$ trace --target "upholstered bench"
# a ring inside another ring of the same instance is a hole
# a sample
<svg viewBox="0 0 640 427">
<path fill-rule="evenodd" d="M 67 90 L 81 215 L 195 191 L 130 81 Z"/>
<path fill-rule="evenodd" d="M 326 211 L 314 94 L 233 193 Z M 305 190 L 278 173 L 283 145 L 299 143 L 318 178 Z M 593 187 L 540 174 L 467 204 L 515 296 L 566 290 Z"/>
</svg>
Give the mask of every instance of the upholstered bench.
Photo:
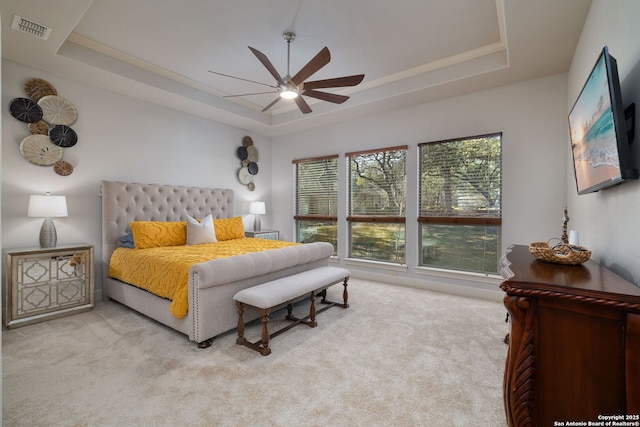
<svg viewBox="0 0 640 427">
<path fill-rule="evenodd" d="M 271 354 L 268 340 L 301 323 L 314 328 L 317 324 L 315 318 L 317 314 L 335 305 L 339 305 L 348 309 L 348 299 L 347 284 L 350 274 L 348 270 L 338 267 L 324 266 L 260 284 L 240 291 L 234 295 L 238 313 L 238 334 L 237 343 L 257 351 L 264 356 Z M 245 306 L 257 308 L 260 312 L 263 324 L 261 340 L 253 343 L 244 338 L 244 316 Z M 272 311 L 285 305 L 287 306 L 287 314 L 286 319 L 295 322 L 269 335 L 268 329 L 269 315 Z M 293 303 L 308 295 L 310 299 L 310 315 L 300 320 L 292 316 Z M 343 303 L 330 302 L 326 298 L 326 288 L 343 281 Z M 315 301 L 318 296 L 322 297 L 321 303 L 327 305 L 316 312 Z"/>
</svg>

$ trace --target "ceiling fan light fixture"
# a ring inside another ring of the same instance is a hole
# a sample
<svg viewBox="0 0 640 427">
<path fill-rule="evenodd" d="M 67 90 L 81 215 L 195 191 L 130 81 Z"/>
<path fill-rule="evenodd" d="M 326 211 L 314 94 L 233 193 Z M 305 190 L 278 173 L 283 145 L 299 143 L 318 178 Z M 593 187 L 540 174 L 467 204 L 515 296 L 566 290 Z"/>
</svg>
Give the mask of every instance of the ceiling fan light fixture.
<svg viewBox="0 0 640 427">
<path fill-rule="evenodd" d="M 280 97 L 286 99 L 293 99 L 298 97 L 299 95 L 300 94 L 296 91 L 291 89 L 286 89 L 280 92 Z"/>
<path fill-rule="evenodd" d="M 284 83 L 278 85 L 279 96 L 284 99 L 293 99 L 297 98 L 300 94 L 299 88 L 292 82 L 290 82 L 291 78 L 288 74 L 284 79 Z"/>
</svg>

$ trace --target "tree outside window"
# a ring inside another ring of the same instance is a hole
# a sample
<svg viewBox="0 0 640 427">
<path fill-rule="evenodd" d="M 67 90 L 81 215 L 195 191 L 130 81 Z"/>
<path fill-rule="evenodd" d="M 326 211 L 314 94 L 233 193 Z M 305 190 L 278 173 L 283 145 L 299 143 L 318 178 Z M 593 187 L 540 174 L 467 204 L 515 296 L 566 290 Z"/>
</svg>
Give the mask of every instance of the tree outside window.
<svg viewBox="0 0 640 427">
<path fill-rule="evenodd" d="M 349 196 L 347 221 L 349 222 L 349 257 L 370 260 L 405 264 L 405 228 L 406 206 L 406 146 L 402 146 L 346 154 L 349 167 Z"/>
</svg>

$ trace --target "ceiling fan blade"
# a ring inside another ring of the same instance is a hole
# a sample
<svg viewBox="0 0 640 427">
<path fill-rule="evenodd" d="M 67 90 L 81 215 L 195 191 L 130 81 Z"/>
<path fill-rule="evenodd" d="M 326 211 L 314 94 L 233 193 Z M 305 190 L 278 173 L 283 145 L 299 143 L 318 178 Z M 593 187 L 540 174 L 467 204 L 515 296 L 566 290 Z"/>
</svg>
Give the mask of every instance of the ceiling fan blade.
<svg viewBox="0 0 640 427">
<path fill-rule="evenodd" d="M 311 108 L 309 106 L 304 99 L 300 96 L 297 97 L 293 99 L 303 114 L 307 114 L 312 112 Z"/>
<path fill-rule="evenodd" d="M 304 90 L 312 89 L 329 88 L 337 87 L 354 86 L 358 85 L 364 78 L 364 74 L 355 75 L 321 80 L 305 82 L 303 86 Z"/>
<path fill-rule="evenodd" d="M 340 104 L 348 100 L 349 96 L 324 92 L 317 91 L 313 90 L 306 90 L 301 94 L 303 95 L 330 102 Z"/>
<path fill-rule="evenodd" d="M 285 83 L 282 78 L 269 60 L 266 55 L 255 49 L 249 46 L 249 48 L 264 66 L 276 80 L 278 82 L 283 84 Z"/>
<path fill-rule="evenodd" d="M 297 85 L 298 85 L 330 62 L 331 57 L 330 55 L 329 48 L 325 47 L 313 58 L 294 76 L 290 79 Z"/>
<path fill-rule="evenodd" d="M 262 112 L 266 112 L 269 109 L 281 99 L 279 95 L 276 99 L 264 108 L 260 111 Z"/>
<path fill-rule="evenodd" d="M 236 79 L 245 81 L 275 88 L 277 89 L 277 86 L 271 85 L 264 83 L 247 79 L 222 73 L 217 72 L 209 70 L 207 70 L 211 73 L 219 75 Z"/>
<path fill-rule="evenodd" d="M 231 95 L 226 95 L 222 97 L 224 98 L 237 97 L 253 95 L 269 94 L 273 93 L 277 93 L 277 91 L 269 91 L 267 92 L 262 92 L 250 93 Z"/>
</svg>

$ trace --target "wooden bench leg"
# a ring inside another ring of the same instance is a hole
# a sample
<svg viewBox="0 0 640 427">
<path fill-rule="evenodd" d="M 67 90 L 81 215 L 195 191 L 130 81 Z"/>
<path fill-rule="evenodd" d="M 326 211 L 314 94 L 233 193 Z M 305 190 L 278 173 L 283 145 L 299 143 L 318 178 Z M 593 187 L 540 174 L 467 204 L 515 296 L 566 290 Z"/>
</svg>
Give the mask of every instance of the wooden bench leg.
<svg viewBox="0 0 640 427">
<path fill-rule="evenodd" d="M 294 304 L 290 303 L 288 304 L 287 305 L 287 311 L 286 320 L 295 320 L 293 316 L 292 315 L 293 305 Z"/>
<path fill-rule="evenodd" d="M 343 295 L 343 303 L 342 307 L 344 308 L 348 308 L 349 307 L 348 300 L 348 293 L 347 288 L 349 276 L 344 279 L 343 286 L 344 286 Z"/>
<path fill-rule="evenodd" d="M 266 356 L 271 354 L 271 349 L 268 347 L 270 338 L 268 328 L 269 316 L 271 309 L 261 309 L 263 327 L 262 332 L 262 340 L 255 343 L 248 341 L 244 336 L 244 304 L 236 300 L 236 304 L 238 315 L 238 323 L 237 327 L 238 331 L 238 338 L 236 339 L 236 343 L 247 347 L 259 352 L 261 355 Z"/>
<path fill-rule="evenodd" d="M 317 312 L 319 313 L 334 305 L 338 305 L 344 308 L 349 308 L 348 299 L 348 291 L 347 289 L 349 277 L 348 276 L 344 278 L 343 283 L 344 288 L 343 291 L 343 303 L 339 303 L 334 301 L 327 300 L 327 289 L 325 288 L 316 295 L 322 297 L 320 302 L 323 304 L 327 304 L 328 306 L 321 309 Z"/>
<path fill-rule="evenodd" d="M 238 333 L 238 337 L 236 341 L 237 344 L 241 344 L 245 341 L 244 336 L 244 319 L 243 321 L 244 307 L 242 302 L 236 301 L 236 304 L 238 316 L 238 322 L 237 327 Z"/>
<path fill-rule="evenodd" d="M 313 328 L 317 326 L 317 323 L 315 319 L 316 315 L 315 301 L 316 297 L 315 291 L 311 291 L 310 302 L 310 319 L 308 325 Z"/>
<path fill-rule="evenodd" d="M 269 347 L 269 337 L 270 339 L 268 328 L 269 317 L 270 309 L 261 309 L 263 329 L 262 327 L 262 336 L 261 347 L 259 351 L 263 356 L 267 356 L 271 353 L 271 349 Z"/>
<path fill-rule="evenodd" d="M 323 304 L 327 302 L 326 298 L 327 294 L 327 289 L 323 289 L 318 295 L 319 296 L 322 298 L 321 301 Z"/>
</svg>

